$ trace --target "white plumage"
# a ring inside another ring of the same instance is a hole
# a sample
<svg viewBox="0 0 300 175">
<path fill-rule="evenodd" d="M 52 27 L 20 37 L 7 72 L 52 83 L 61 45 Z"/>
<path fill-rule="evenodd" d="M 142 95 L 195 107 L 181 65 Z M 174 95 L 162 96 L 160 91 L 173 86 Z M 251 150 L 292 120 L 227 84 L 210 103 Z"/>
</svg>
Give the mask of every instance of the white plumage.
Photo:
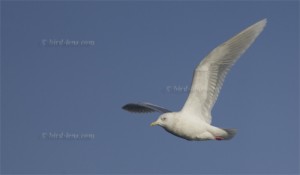
<svg viewBox="0 0 300 175">
<path fill-rule="evenodd" d="M 177 112 L 172 112 L 164 108 L 148 103 L 144 103 L 128 104 L 122 107 L 124 109 L 133 112 L 153 112 L 155 111 L 163 113 L 156 121 L 150 125 L 160 125 L 170 133 L 188 140 L 229 140 L 235 135 L 236 131 L 235 129 L 223 129 L 211 125 L 211 111 L 217 99 L 225 77 L 229 70 L 240 57 L 250 46 L 265 27 L 267 20 L 263 19 L 249 27 L 214 49 L 205 57 L 195 69 L 190 93 L 181 111 Z"/>
</svg>

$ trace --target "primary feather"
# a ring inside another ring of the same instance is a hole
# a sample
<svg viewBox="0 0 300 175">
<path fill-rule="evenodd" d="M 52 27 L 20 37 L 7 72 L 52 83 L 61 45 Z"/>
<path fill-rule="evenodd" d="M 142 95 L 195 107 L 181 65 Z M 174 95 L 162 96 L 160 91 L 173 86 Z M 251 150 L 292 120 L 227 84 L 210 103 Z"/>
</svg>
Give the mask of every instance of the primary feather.
<svg viewBox="0 0 300 175">
<path fill-rule="evenodd" d="M 127 104 L 122 107 L 123 109 L 128 111 L 130 112 L 145 113 L 154 112 L 158 112 L 162 113 L 171 112 L 170 110 L 164 108 L 153 104 L 142 102 L 138 103 L 131 103 Z"/>
</svg>

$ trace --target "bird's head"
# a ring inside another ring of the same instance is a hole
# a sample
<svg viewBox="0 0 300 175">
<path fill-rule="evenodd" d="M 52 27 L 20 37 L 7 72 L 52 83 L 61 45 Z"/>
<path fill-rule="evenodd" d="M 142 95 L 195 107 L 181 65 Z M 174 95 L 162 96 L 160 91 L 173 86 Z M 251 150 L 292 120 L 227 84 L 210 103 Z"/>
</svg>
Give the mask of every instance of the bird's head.
<svg viewBox="0 0 300 175">
<path fill-rule="evenodd" d="M 160 116 L 156 121 L 155 121 L 150 124 L 150 126 L 154 126 L 158 125 L 165 128 L 166 127 L 167 129 L 167 127 L 172 125 L 174 121 L 174 117 L 175 117 L 173 113 L 165 113 L 161 115 Z"/>
</svg>

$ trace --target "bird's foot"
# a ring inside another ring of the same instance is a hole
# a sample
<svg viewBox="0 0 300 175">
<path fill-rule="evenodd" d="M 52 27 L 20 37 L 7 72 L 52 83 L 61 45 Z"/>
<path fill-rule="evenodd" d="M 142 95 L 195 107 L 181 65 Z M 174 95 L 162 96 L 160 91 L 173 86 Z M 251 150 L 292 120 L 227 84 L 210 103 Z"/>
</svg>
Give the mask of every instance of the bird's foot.
<svg viewBox="0 0 300 175">
<path fill-rule="evenodd" d="M 216 136 L 215 139 L 219 141 L 222 140 L 224 140 L 224 138 L 220 136 Z"/>
</svg>

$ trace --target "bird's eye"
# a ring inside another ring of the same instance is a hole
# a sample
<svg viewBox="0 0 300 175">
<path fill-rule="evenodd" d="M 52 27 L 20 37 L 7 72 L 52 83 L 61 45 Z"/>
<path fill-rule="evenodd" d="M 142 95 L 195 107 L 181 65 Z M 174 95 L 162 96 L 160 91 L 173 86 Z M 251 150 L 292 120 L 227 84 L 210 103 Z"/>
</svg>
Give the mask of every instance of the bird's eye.
<svg viewBox="0 0 300 175">
<path fill-rule="evenodd" d="M 164 117 L 162 117 L 161 120 L 164 121 L 167 119 Z"/>
</svg>

